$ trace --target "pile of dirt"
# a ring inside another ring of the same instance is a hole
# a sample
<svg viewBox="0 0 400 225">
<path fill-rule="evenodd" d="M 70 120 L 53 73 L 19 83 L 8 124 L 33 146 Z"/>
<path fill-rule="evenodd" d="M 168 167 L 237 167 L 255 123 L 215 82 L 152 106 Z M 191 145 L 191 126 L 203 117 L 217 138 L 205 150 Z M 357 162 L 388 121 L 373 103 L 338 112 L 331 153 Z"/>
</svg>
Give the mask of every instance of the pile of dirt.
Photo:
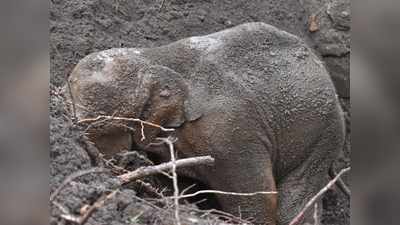
<svg viewBox="0 0 400 225">
<path fill-rule="evenodd" d="M 349 25 L 350 15 L 349 9 L 350 5 L 349 0 L 340 0 L 336 1 L 320 0 L 283 1 L 265 0 L 248 1 L 244 0 L 167 0 L 163 1 L 143 0 L 72 0 L 68 1 L 51 0 L 50 9 L 50 68 L 51 76 L 50 105 L 51 175 L 50 183 L 52 194 L 68 175 L 79 170 L 89 169 L 95 166 L 101 166 L 95 148 L 84 138 L 80 129 L 72 126 L 71 115 L 66 109 L 66 104 L 60 90 L 69 74 L 78 61 L 91 52 L 117 47 L 151 47 L 163 45 L 186 37 L 204 35 L 247 22 L 265 22 L 303 38 L 317 53 L 325 63 L 333 79 L 344 109 L 347 125 L 350 125 L 349 75 L 350 29 Z M 83 176 L 66 185 L 55 198 L 51 208 L 52 212 L 51 225 L 63 220 L 58 216 L 67 213 L 78 215 L 83 206 L 97 201 L 102 196 L 119 188 L 119 192 L 88 220 L 88 224 L 172 224 L 173 212 L 148 202 L 145 203 L 138 199 L 134 190 L 123 188 L 111 174 L 103 173 L 96 173 Z M 336 189 L 328 192 L 324 198 L 323 225 L 341 225 L 350 224 L 349 215 L 349 200 Z M 350 143 L 348 127 L 346 146 L 336 164 L 336 168 L 342 168 L 349 165 Z M 192 217 L 193 210 L 188 210 L 183 212 L 194 221 L 202 221 L 199 217 Z M 312 15 L 313 20 L 316 30 L 311 33 L 309 19 Z M 208 217 L 198 224 L 209 224 L 206 220 L 216 221 L 216 217 Z"/>
<path fill-rule="evenodd" d="M 86 224 L 107 225 L 138 224 L 163 224 L 167 225 L 174 224 L 174 208 L 171 200 L 146 198 L 146 193 L 138 193 L 134 190 L 145 192 L 137 185 L 124 186 L 102 161 L 96 162 L 93 152 L 97 151 L 85 137 L 83 131 L 72 122 L 70 114 L 65 103 L 65 96 L 62 96 L 60 88 L 50 85 L 50 139 L 50 188 L 51 192 L 50 201 L 51 213 L 50 224 L 67 224 L 75 218 L 84 218 L 90 207 L 97 204 L 105 199 L 104 204 L 87 217 Z M 180 216 L 185 224 L 222 224 L 216 215 L 211 215 L 206 211 L 199 210 L 195 205 L 181 205 Z M 129 161 L 140 162 L 140 159 L 133 158 Z M 139 164 L 130 169 L 139 168 Z M 144 181 L 152 183 L 154 179 Z"/>
</svg>

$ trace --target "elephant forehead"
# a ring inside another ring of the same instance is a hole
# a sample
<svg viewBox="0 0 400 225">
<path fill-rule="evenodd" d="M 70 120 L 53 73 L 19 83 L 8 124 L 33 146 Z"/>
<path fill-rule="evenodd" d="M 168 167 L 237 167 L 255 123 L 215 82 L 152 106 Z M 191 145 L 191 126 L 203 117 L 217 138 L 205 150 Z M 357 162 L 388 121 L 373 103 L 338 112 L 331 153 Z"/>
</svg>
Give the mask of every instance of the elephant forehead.
<svg viewBox="0 0 400 225">
<path fill-rule="evenodd" d="M 105 64 L 102 71 L 90 71 L 87 77 L 86 76 L 86 81 L 88 82 L 103 83 L 107 83 L 112 82 L 115 80 L 111 73 L 113 65 L 109 62 Z"/>
<path fill-rule="evenodd" d="M 73 79 L 85 83 L 100 83 L 105 84 L 114 85 L 118 83 L 118 85 L 129 85 L 131 86 L 137 84 L 137 72 L 143 67 L 148 64 L 146 60 L 139 56 L 139 50 L 134 49 L 129 50 L 111 49 L 112 50 L 107 50 L 91 56 L 86 59 L 79 65 L 77 70 Z"/>
<path fill-rule="evenodd" d="M 128 56 L 131 51 L 128 50 L 130 49 L 122 48 L 112 48 L 114 49 L 110 49 L 99 52 L 96 56 L 97 58 L 102 60 L 106 62 L 110 62 L 114 60 L 114 58 L 119 57 L 121 57 Z"/>
<path fill-rule="evenodd" d="M 112 58 L 116 55 L 114 51 L 104 51 L 97 54 L 97 58 L 100 60 L 104 61 L 105 63 L 109 63 L 113 61 L 114 58 Z"/>
<path fill-rule="evenodd" d="M 93 53 L 89 55 L 82 59 L 78 65 L 78 69 L 79 68 L 87 70 L 94 70 L 98 71 L 103 69 L 107 64 L 109 64 L 113 63 L 116 58 L 126 57 L 128 55 L 128 51 L 125 49 L 120 49 L 114 48 L 116 49 L 111 49 Z"/>
</svg>

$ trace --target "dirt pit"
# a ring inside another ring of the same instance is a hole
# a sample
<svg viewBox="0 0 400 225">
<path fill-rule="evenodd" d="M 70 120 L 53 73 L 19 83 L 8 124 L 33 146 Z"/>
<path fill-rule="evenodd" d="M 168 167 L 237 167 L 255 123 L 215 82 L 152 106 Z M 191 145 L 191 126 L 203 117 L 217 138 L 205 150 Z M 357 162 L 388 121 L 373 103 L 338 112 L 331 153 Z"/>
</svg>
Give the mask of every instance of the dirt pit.
<svg viewBox="0 0 400 225">
<path fill-rule="evenodd" d="M 254 1 L 238 0 L 234 1 L 222 0 L 178 0 L 170 1 L 136 0 L 132 1 L 122 0 L 72 0 L 68 1 L 52 0 L 50 6 L 50 56 L 51 60 L 50 109 L 50 141 L 51 145 L 50 186 L 53 194 L 70 174 L 96 167 L 107 167 L 118 173 L 114 168 L 110 168 L 90 142 L 85 137 L 82 128 L 73 126 L 70 111 L 61 90 L 69 74 L 78 61 L 91 52 L 117 47 L 151 47 L 163 45 L 186 37 L 204 35 L 247 22 L 261 21 L 275 26 L 303 38 L 317 53 L 325 63 L 334 81 L 344 109 L 347 125 L 350 124 L 349 103 L 349 54 L 350 50 L 349 1 L 341 0 L 336 2 L 311 0 L 295 1 L 286 1 L 260 0 Z M 84 215 L 91 205 L 111 195 L 102 206 L 87 218 L 86 224 L 173 224 L 174 212 L 171 201 L 159 200 L 156 195 L 162 192 L 163 181 L 157 176 L 146 178 L 143 182 L 122 186 L 112 173 L 90 173 L 75 179 L 63 187 L 54 198 L 51 205 L 51 224 L 69 224 L 67 217 Z M 324 211 L 322 220 L 324 225 L 350 225 L 349 199 L 335 188 L 326 193 L 323 200 Z M 187 224 L 201 224 L 240 223 L 240 219 L 227 216 L 216 216 L 209 211 L 199 210 L 194 204 L 183 204 L 181 210 L 181 216 Z M 132 169 L 149 163 L 139 157 L 128 158 L 122 156 L 114 162 L 122 166 Z M 347 137 L 346 145 L 335 165 L 337 170 L 350 164 L 350 141 Z M 310 16 L 314 16 L 317 30 L 310 30 Z M 349 137 L 350 130 L 348 125 L 347 136 Z"/>
</svg>

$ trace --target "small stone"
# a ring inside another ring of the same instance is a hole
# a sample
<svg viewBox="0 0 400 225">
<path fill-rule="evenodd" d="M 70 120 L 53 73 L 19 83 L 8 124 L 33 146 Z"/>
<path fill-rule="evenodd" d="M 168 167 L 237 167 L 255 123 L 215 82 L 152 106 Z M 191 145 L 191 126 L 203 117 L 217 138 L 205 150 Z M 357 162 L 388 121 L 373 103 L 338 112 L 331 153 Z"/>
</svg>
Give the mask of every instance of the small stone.
<svg viewBox="0 0 400 225">
<path fill-rule="evenodd" d="M 199 20 L 202 22 L 204 22 L 205 18 L 205 16 L 201 15 L 200 17 L 199 15 Z"/>
<path fill-rule="evenodd" d="M 309 18 L 309 30 L 311 33 L 315 32 L 319 30 L 319 27 L 317 21 L 317 17 L 315 15 L 311 15 Z"/>
<path fill-rule="evenodd" d="M 225 25 L 230 26 L 232 25 L 232 22 L 230 20 L 226 20 L 224 23 Z"/>
<path fill-rule="evenodd" d="M 161 90 L 160 97 L 165 97 L 166 98 L 170 96 L 170 92 L 167 90 L 163 90 L 162 92 Z"/>
</svg>

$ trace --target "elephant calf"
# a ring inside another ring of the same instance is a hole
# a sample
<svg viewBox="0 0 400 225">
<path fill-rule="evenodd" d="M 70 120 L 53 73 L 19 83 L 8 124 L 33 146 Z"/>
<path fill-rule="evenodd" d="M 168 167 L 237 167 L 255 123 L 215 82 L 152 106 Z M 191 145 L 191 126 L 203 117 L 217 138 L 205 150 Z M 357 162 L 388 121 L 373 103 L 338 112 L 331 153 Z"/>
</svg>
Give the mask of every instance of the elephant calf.
<svg viewBox="0 0 400 225">
<path fill-rule="evenodd" d="M 243 218 L 253 218 L 256 224 L 287 224 L 304 206 L 306 202 L 322 188 L 326 181 L 328 171 L 344 141 L 344 125 L 341 111 L 332 81 L 323 65 L 312 51 L 297 37 L 264 23 L 248 23 L 205 36 L 187 38 L 164 46 L 149 48 L 117 48 L 90 54 L 80 61 L 70 76 L 71 91 L 77 107 L 76 112 L 79 119 L 104 115 L 113 115 L 137 118 L 167 127 L 177 128 L 174 134 L 178 139 L 175 145 L 179 158 L 208 155 L 215 157 L 215 165 L 211 167 L 194 167 L 181 172 L 206 184 L 212 189 L 233 192 L 277 191 L 278 195 L 259 195 L 248 197 L 217 195 L 217 199 L 223 210 L 236 215 L 241 214 Z M 146 138 L 142 140 L 139 124 L 124 124 L 134 127 L 138 132 L 117 125 L 92 131 L 90 136 L 101 152 L 110 155 L 133 142 L 137 148 L 148 149 L 149 144 L 165 134 L 155 127 L 145 127 Z M 159 161 L 169 160 L 167 151 L 164 146 L 159 146 Z"/>
</svg>

